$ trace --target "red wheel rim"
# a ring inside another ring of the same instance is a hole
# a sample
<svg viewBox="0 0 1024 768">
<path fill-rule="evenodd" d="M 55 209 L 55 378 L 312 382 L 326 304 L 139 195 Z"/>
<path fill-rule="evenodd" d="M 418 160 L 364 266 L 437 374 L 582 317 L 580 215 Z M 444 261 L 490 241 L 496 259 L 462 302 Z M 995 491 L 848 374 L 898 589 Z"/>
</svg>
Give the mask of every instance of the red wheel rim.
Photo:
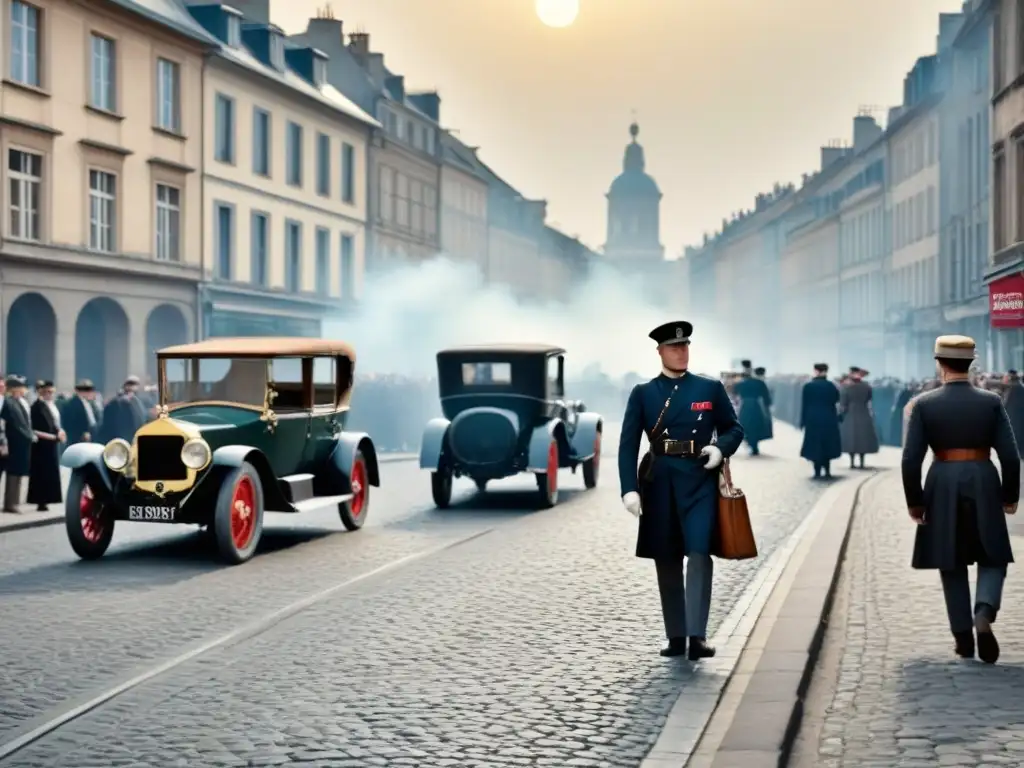
<svg viewBox="0 0 1024 768">
<path fill-rule="evenodd" d="M 592 466 L 595 476 L 599 468 L 601 451 L 602 433 L 598 432 L 595 438 L 594 445 L 594 455 L 592 461 Z"/>
<path fill-rule="evenodd" d="M 254 533 L 256 520 L 255 509 L 255 485 L 250 477 L 243 475 L 238 481 L 232 498 L 231 519 L 231 531 L 233 542 L 238 549 L 244 549 L 251 541 Z"/>
<path fill-rule="evenodd" d="M 352 468 L 350 482 L 351 491 L 353 495 L 350 504 L 351 515 L 355 518 L 359 518 L 364 510 L 366 500 L 367 488 L 366 468 L 363 460 L 357 459 Z"/>
<path fill-rule="evenodd" d="M 84 538 L 91 543 L 97 543 L 103 535 L 104 526 L 100 516 L 102 507 L 96 500 L 88 485 L 84 485 L 79 500 L 81 525 Z"/>
<path fill-rule="evenodd" d="M 558 452 L 557 443 L 553 441 L 550 445 L 549 450 L 547 474 L 548 491 L 549 495 L 554 495 L 557 491 Z"/>
</svg>

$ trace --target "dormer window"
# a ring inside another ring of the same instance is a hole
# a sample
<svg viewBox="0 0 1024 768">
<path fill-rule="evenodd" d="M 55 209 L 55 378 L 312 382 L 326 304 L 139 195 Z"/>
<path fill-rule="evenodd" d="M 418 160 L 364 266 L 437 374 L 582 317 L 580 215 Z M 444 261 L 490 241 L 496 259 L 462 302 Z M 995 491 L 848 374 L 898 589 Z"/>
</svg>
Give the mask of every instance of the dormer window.
<svg viewBox="0 0 1024 768">
<path fill-rule="evenodd" d="M 315 58 L 313 62 L 313 79 L 315 86 L 319 88 L 324 86 L 327 81 L 327 59 Z"/>
<path fill-rule="evenodd" d="M 231 15 L 227 17 L 226 43 L 229 47 L 238 48 L 241 46 L 241 19 L 237 16 Z"/>
<path fill-rule="evenodd" d="M 279 34 L 271 33 L 270 38 L 270 62 L 273 67 L 279 70 L 283 71 L 285 67 L 284 46 L 283 37 Z"/>
</svg>

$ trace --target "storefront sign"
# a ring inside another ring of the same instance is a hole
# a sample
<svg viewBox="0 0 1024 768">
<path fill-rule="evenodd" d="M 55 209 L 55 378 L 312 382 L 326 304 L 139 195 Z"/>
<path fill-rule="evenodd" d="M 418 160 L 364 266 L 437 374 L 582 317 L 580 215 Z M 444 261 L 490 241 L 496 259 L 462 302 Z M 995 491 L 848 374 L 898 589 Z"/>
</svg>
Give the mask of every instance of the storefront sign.
<svg viewBox="0 0 1024 768">
<path fill-rule="evenodd" d="M 995 328 L 1024 328 L 1024 274 L 1018 273 L 993 281 L 989 286 L 989 307 L 991 326 Z"/>
</svg>

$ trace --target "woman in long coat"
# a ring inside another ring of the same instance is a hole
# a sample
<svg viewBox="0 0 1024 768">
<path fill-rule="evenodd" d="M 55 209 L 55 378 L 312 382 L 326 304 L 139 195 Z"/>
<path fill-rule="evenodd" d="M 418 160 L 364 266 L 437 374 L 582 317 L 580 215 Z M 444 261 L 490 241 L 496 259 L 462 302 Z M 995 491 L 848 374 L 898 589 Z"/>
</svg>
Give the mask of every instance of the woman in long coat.
<svg viewBox="0 0 1024 768">
<path fill-rule="evenodd" d="M 846 384 L 841 388 L 839 405 L 842 421 L 840 426 L 842 451 L 850 455 L 850 469 L 854 468 L 855 457 L 859 457 L 859 466 L 863 469 L 865 465 L 865 455 L 879 453 L 879 443 L 872 406 L 873 391 L 871 385 L 863 379 L 867 372 L 858 369 L 852 371 Z"/>
<path fill-rule="evenodd" d="M 60 444 L 67 438 L 61 427 L 59 411 L 54 401 L 54 388 L 52 382 L 44 381 L 37 384 L 38 397 L 30 409 L 32 431 L 38 439 L 32 444 L 27 503 L 36 504 L 39 511 L 46 511 L 49 504 L 62 503 L 62 496 L 59 457 Z"/>
</svg>

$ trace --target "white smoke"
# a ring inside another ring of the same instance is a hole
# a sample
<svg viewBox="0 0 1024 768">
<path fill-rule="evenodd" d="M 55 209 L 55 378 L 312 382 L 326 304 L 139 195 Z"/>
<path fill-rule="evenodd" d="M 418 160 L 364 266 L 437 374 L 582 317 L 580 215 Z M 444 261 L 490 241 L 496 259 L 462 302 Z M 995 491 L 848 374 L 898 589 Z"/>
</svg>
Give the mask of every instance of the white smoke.
<svg viewBox="0 0 1024 768">
<path fill-rule="evenodd" d="M 430 376 L 436 372 L 436 351 L 451 346 L 485 343 L 547 343 L 565 348 L 567 377 L 589 374 L 596 368 L 615 379 L 631 372 L 654 376 L 661 367 L 648 334 L 657 325 L 672 320 L 689 320 L 695 327 L 690 366 L 695 370 L 715 375 L 729 367 L 729 350 L 720 343 L 706 319 L 692 316 L 683 301 L 671 309 L 663 309 L 646 300 L 642 282 L 604 265 L 595 265 L 588 281 L 573 287 L 571 300 L 565 304 L 550 302 L 538 305 L 517 301 L 507 289 L 485 285 L 477 266 L 441 258 L 367 277 L 358 313 L 324 323 L 325 336 L 343 339 L 355 345 L 360 373 Z"/>
</svg>

